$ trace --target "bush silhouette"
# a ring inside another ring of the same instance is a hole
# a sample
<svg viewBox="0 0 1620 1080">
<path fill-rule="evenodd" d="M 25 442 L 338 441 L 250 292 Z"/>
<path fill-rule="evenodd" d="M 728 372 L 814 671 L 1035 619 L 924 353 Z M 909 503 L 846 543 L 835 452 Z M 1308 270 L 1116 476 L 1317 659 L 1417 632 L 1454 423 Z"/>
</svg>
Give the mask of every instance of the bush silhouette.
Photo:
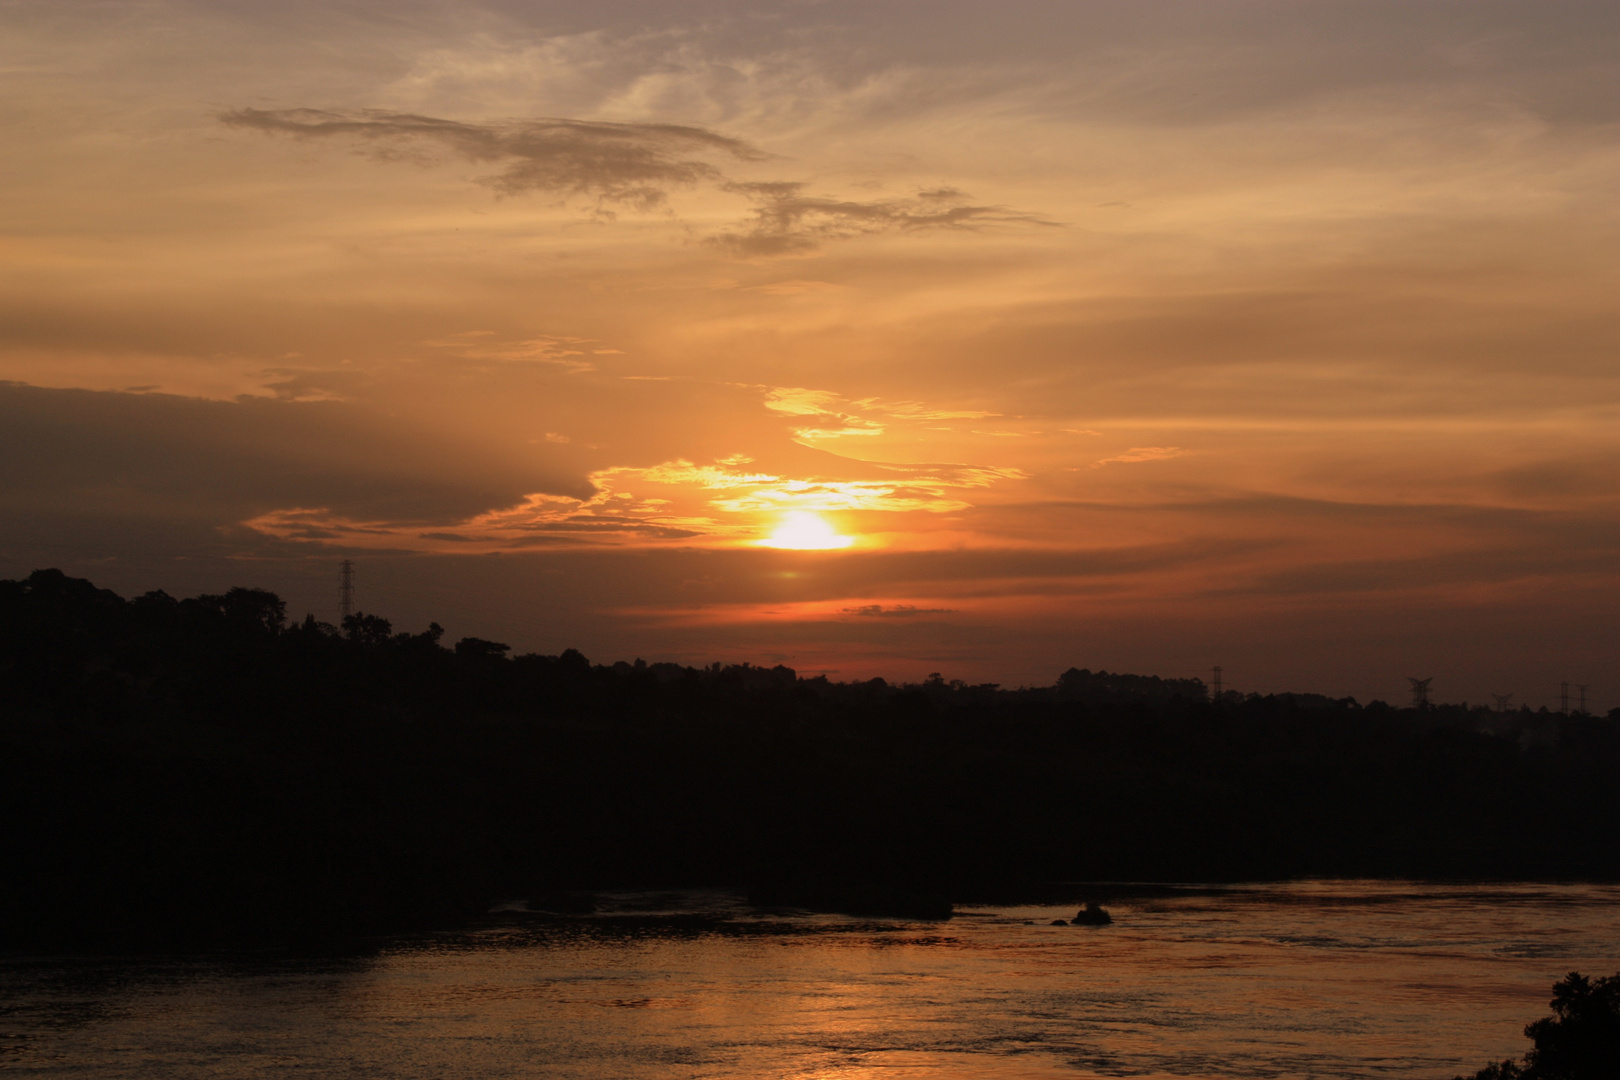
<svg viewBox="0 0 1620 1080">
<path fill-rule="evenodd" d="M 1533 1041 L 1533 1048 L 1524 1055 L 1522 1064 L 1509 1059 L 1488 1066 L 1476 1073 L 1472 1080 L 1612 1080 L 1620 1075 L 1620 974 L 1591 980 L 1574 971 L 1553 986 L 1552 1015 L 1528 1024 L 1524 1034 Z"/>
</svg>

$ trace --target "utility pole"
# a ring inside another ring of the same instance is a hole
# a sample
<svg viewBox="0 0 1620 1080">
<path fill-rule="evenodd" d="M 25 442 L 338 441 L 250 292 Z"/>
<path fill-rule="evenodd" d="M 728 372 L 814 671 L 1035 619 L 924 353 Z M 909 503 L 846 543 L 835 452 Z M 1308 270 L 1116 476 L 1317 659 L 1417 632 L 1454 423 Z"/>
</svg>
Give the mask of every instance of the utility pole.
<svg viewBox="0 0 1620 1080">
<path fill-rule="evenodd" d="M 1496 704 L 1498 712 L 1505 712 L 1514 697 L 1514 693 L 1498 694 L 1493 693 L 1489 695 Z"/>
<path fill-rule="evenodd" d="M 340 573 L 339 594 L 341 620 L 346 623 L 354 613 L 354 597 L 353 564 L 351 560 L 346 559 L 341 562 Z"/>
<path fill-rule="evenodd" d="M 1213 669 L 1212 689 L 1213 693 L 1212 702 L 1219 705 L 1223 691 L 1223 672 L 1222 667 L 1217 665 Z"/>
<path fill-rule="evenodd" d="M 1567 681 L 1560 684 L 1560 713 L 1568 715 L 1569 711 L 1569 689 L 1570 685 Z"/>
<path fill-rule="evenodd" d="M 1422 709 L 1429 705 L 1428 692 L 1434 677 L 1425 678 L 1421 680 L 1413 677 L 1408 677 L 1412 695 L 1411 706 L 1415 709 Z"/>
<path fill-rule="evenodd" d="M 1581 715 L 1585 716 L 1587 711 L 1586 700 L 1586 693 L 1590 684 L 1576 684 L 1576 688 L 1578 692 L 1578 710 Z"/>
</svg>

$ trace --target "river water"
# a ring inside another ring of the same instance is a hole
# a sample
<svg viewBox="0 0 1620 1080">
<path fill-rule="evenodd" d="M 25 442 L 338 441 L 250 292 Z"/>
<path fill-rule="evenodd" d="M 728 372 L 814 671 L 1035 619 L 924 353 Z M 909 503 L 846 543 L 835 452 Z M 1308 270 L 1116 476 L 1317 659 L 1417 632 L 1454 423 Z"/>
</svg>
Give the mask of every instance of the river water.
<svg viewBox="0 0 1620 1080">
<path fill-rule="evenodd" d="M 10 958 L 0 962 L 0 1070 L 19 1076 L 142 1078 L 250 1077 L 603 1080 L 714 1078 L 841 1080 L 848 1078 L 1301 1077 L 1445 1078 L 1524 1051 L 1523 1024 L 1546 1013 L 1551 983 L 1574 968 L 1593 976 L 1620 971 L 1620 887 L 1580 885 L 1456 885 L 1339 881 L 1246 886 L 1113 901 L 1113 926 L 1049 926 L 1074 907 L 974 907 L 938 924 L 754 910 L 727 894 L 608 894 L 592 918 L 500 914 L 466 931 L 395 939 L 361 956 L 308 959 L 272 955 L 119 959 Z"/>
</svg>

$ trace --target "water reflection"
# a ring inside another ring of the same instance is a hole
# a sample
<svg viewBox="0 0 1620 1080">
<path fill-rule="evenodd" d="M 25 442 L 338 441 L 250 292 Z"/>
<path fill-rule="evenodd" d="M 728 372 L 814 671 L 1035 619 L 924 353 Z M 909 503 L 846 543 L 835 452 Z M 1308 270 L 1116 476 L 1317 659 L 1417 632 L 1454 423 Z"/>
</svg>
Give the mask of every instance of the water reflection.
<svg viewBox="0 0 1620 1080">
<path fill-rule="evenodd" d="M 1543 1011 L 1550 983 L 1573 967 L 1597 974 L 1620 970 L 1620 888 L 1589 886 L 1429 886 L 1354 881 L 1110 896 L 1111 927 L 1049 926 L 1076 906 L 975 907 L 942 924 L 754 910 L 723 893 L 602 896 L 595 916 L 548 916 L 506 911 L 465 932 L 391 940 L 365 955 L 315 959 L 271 956 L 8 962 L 0 975 L 0 1066 L 19 1076 L 192 1077 L 611 1078 L 1072 1077 L 1076 1075 L 1442 1077 L 1520 1052 L 1522 1025 Z"/>
</svg>

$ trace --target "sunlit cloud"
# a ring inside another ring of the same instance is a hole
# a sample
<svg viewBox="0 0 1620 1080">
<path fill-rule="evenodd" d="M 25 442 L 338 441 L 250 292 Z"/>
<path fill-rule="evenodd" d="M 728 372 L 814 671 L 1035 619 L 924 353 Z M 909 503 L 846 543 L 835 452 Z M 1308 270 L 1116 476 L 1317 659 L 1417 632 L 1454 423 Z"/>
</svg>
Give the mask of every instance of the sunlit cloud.
<svg viewBox="0 0 1620 1080">
<path fill-rule="evenodd" d="M 901 604 L 886 606 L 882 604 L 868 604 L 840 609 L 841 613 L 868 618 L 915 618 L 956 613 L 954 608 L 924 608 L 911 605 Z"/>
<path fill-rule="evenodd" d="M 533 493 L 514 505 L 462 520 L 453 529 L 422 532 L 414 523 L 356 519 L 322 509 L 301 508 L 271 511 L 243 523 L 266 535 L 311 541 L 337 540 L 362 546 L 430 550 L 477 544 L 493 550 L 517 550 L 538 545 L 680 543 L 723 546 L 753 538 L 753 542 L 782 548 L 827 549 L 848 546 L 853 540 L 835 533 L 817 514 L 847 512 L 882 514 L 947 514 L 972 508 L 967 491 L 1027 478 L 1020 470 L 967 466 L 876 466 L 898 477 L 892 481 L 785 478 L 771 473 L 741 471 L 746 455 L 705 466 L 682 459 L 645 468 L 613 467 L 590 475 L 597 494 L 588 498 Z"/>
<path fill-rule="evenodd" d="M 684 460 L 665 463 L 645 469 L 616 469 L 597 474 L 596 478 L 599 483 L 609 483 L 611 478 L 622 475 L 632 475 L 651 483 L 667 485 L 687 485 L 707 489 L 721 490 L 752 487 L 779 482 L 779 477 L 766 473 L 745 473 L 733 471 L 727 464 L 742 464 L 734 458 L 727 462 L 706 466 L 699 466 Z"/>
<path fill-rule="evenodd" d="M 1111 464 L 1136 463 L 1168 459 L 1183 456 L 1188 452 L 1178 447 L 1133 447 L 1123 453 L 1092 462 L 1091 468 L 1098 468 Z"/>
<path fill-rule="evenodd" d="M 1023 474 L 1015 470 L 962 470 L 951 477 L 921 472 L 893 482 L 872 481 L 790 480 L 773 485 L 758 485 L 741 494 L 712 500 L 716 507 L 736 513 L 769 513 L 793 507 L 819 511 L 865 511 L 949 513 L 969 509 L 973 503 L 959 496 L 959 488 L 986 487 L 997 480 L 1021 478 Z"/>
<path fill-rule="evenodd" d="M 834 439 L 846 436 L 876 436 L 884 434 L 893 423 L 904 421 L 933 421 L 957 419 L 981 419 L 999 414 L 981 410 L 957 410 L 941 409 L 910 400 L 886 401 L 874 397 L 851 401 L 831 391 L 798 387 L 774 387 L 765 394 L 765 406 L 774 412 L 814 422 L 794 429 L 795 436 L 801 439 Z"/>
<path fill-rule="evenodd" d="M 854 403 L 860 408 L 882 412 L 887 415 L 908 420 L 982 419 L 1002 415 L 991 411 L 983 410 L 940 409 L 915 401 L 884 401 L 873 398 L 865 398 Z"/>
<path fill-rule="evenodd" d="M 768 409 L 794 418 L 814 422 L 794 429 L 795 436 L 804 439 L 831 439 L 847 436 L 875 436 L 883 434 L 885 428 L 882 424 L 836 409 L 841 400 L 839 396 L 827 391 L 798 388 L 775 388 L 766 393 L 765 404 Z"/>
</svg>

